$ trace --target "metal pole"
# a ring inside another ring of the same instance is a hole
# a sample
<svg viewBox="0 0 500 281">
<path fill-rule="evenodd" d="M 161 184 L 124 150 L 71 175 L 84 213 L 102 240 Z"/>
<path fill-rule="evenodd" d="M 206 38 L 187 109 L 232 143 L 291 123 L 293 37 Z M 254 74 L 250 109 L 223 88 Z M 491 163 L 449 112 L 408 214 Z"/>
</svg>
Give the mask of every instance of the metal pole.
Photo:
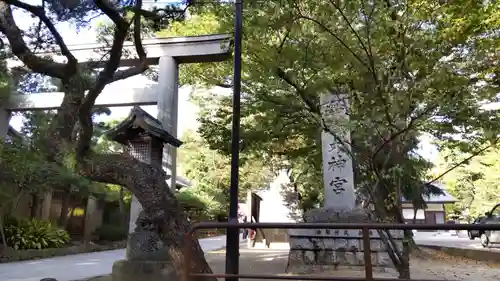
<svg viewBox="0 0 500 281">
<path fill-rule="evenodd" d="M 242 17 L 243 5 L 242 0 L 235 0 L 235 16 L 234 23 L 235 27 L 234 34 L 234 55 L 233 98 L 232 132 L 231 155 L 230 197 L 229 216 L 229 222 L 238 223 L 238 180 L 240 137 L 240 107 L 241 85 L 241 54 L 242 32 Z M 226 240 L 226 274 L 239 274 L 239 228 L 231 228 L 227 229 Z M 239 277 L 227 277 L 225 281 L 238 281 Z"/>
</svg>

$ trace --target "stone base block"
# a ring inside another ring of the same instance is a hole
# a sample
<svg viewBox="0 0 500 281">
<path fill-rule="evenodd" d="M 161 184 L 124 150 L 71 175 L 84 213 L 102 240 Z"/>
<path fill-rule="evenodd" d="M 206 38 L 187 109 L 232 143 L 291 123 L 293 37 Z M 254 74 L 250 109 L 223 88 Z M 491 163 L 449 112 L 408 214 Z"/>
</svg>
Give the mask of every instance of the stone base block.
<svg viewBox="0 0 500 281">
<path fill-rule="evenodd" d="M 329 266 L 336 268 L 339 267 L 364 267 L 365 261 L 364 252 L 369 251 L 371 259 L 371 263 L 373 267 L 384 268 L 389 268 L 394 267 L 389 255 L 388 249 L 380 235 L 385 235 L 385 233 L 380 233 L 376 230 L 369 230 L 370 248 L 364 249 L 361 230 L 351 229 L 291 229 L 288 231 L 290 248 L 289 259 L 289 267 L 306 267 Z M 364 210 L 360 209 L 348 210 L 319 209 L 313 210 L 306 214 L 306 222 L 313 223 L 317 222 L 328 223 L 366 223 L 371 222 L 370 215 Z M 398 250 L 402 250 L 402 246 L 403 232 L 399 230 L 390 230 L 389 232 L 394 239 Z"/>
<path fill-rule="evenodd" d="M 159 261 L 163 261 L 166 259 L 170 259 L 170 254 L 169 256 L 168 250 L 164 245 L 157 233 L 153 231 L 141 230 L 141 231 L 130 233 L 127 241 L 126 256 L 128 260 L 136 260 Z"/>
<path fill-rule="evenodd" d="M 364 252 L 357 251 L 349 252 L 337 251 L 329 249 L 319 249 L 315 250 L 305 249 L 291 249 L 289 253 L 289 266 L 314 265 L 335 266 L 333 267 L 344 266 L 364 266 L 365 263 Z M 388 268 L 392 267 L 392 262 L 387 252 L 372 252 L 370 254 L 372 266 L 377 267 Z"/>
<path fill-rule="evenodd" d="M 362 272 L 359 277 L 364 277 L 364 267 L 357 266 L 353 266 L 337 265 L 339 266 L 331 265 L 288 265 L 285 273 L 292 274 L 298 274 L 302 275 L 306 274 L 313 275 L 320 275 L 326 272 L 330 272 L 335 271 L 340 273 L 335 273 L 335 275 L 342 276 L 348 276 L 354 272 Z M 378 267 L 372 267 L 372 272 L 377 273 L 390 273 L 388 277 L 392 277 L 398 274 L 396 270 L 392 268 Z M 347 273 L 349 274 L 343 274 L 343 272 Z"/>
<path fill-rule="evenodd" d="M 172 263 L 169 261 L 141 261 L 119 260 L 114 263 L 112 269 L 112 281 L 136 281 L 140 280 L 155 281 L 180 281 L 180 278 L 177 274 Z"/>
</svg>

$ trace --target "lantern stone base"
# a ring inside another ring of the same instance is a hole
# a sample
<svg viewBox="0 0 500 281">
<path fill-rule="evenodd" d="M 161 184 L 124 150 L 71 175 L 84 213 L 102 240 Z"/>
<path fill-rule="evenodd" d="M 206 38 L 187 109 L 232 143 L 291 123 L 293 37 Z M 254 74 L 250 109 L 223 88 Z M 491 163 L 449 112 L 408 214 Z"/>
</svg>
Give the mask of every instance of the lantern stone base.
<svg viewBox="0 0 500 281">
<path fill-rule="evenodd" d="M 137 218 L 135 232 L 130 233 L 127 242 L 126 259 L 115 262 L 112 269 L 112 277 L 113 281 L 139 281 L 143 280 L 152 281 L 179 281 L 180 279 L 177 274 L 167 249 L 164 245 L 153 225 L 148 218 L 144 211 L 141 211 Z"/>
<path fill-rule="evenodd" d="M 112 269 L 112 281 L 135 281 L 139 280 L 156 281 L 178 281 L 180 280 L 171 261 L 159 261 L 119 260 L 114 263 Z"/>
<path fill-rule="evenodd" d="M 364 257 L 364 249 L 361 230 L 353 229 L 290 229 L 288 233 L 290 249 L 288 264 L 288 271 L 293 271 L 300 267 L 301 271 L 308 267 L 328 266 L 337 269 L 343 267 L 364 267 L 365 262 Z M 330 209 L 317 209 L 309 212 L 304 216 L 307 223 L 324 223 L 328 222 L 335 223 L 365 223 L 372 222 L 368 214 L 363 209 L 356 209 L 349 211 L 341 211 Z M 370 230 L 370 254 L 373 267 L 386 268 L 394 268 L 385 244 L 382 240 L 377 230 Z M 396 242 L 398 249 L 402 250 L 402 241 L 403 235 L 402 231 L 396 230 L 389 231 Z"/>
</svg>

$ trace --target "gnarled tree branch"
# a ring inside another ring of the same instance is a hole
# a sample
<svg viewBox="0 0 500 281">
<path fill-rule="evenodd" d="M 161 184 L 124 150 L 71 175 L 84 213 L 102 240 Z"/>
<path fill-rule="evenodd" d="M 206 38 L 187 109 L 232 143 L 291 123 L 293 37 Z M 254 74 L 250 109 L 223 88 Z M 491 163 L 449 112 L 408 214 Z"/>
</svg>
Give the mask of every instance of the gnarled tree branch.
<svg viewBox="0 0 500 281">
<path fill-rule="evenodd" d="M 16 0 L 3 0 L 7 3 L 23 9 L 31 13 L 39 18 L 45 25 L 49 30 L 56 42 L 59 47 L 61 52 L 68 60 L 66 65 L 67 77 L 72 76 L 76 71 L 77 60 L 68 48 L 64 41 L 62 37 L 46 14 L 43 6 L 36 6 L 32 5 Z"/>
<path fill-rule="evenodd" d="M 0 30 L 7 38 L 13 53 L 26 65 L 34 72 L 62 79 L 66 79 L 71 76 L 76 72 L 76 61 L 67 48 L 62 38 L 51 21 L 48 18 L 42 8 L 38 6 L 34 6 L 20 2 L 16 0 L 4 0 L 0 2 Z M 23 38 L 22 32 L 15 22 L 10 5 L 14 5 L 24 9 L 39 17 L 49 29 L 59 45 L 63 54 L 67 56 L 68 60 L 68 63 L 57 63 L 50 59 L 39 57 L 30 50 Z"/>
<path fill-rule="evenodd" d="M 146 55 L 140 34 L 141 24 L 140 14 L 136 13 L 131 21 L 128 22 L 124 17 L 105 0 L 96 1 L 96 5 L 115 23 L 115 30 L 113 39 L 113 43 L 110 50 L 110 57 L 104 68 L 99 74 L 94 87 L 90 89 L 81 106 L 79 112 L 79 120 L 81 124 L 82 131 L 77 150 L 78 157 L 83 157 L 88 151 L 93 130 L 92 125 L 92 121 L 90 112 L 98 96 L 102 91 L 106 85 L 112 82 L 124 79 L 144 72 L 148 67 L 146 59 Z M 136 51 L 139 57 L 139 61 L 137 65 L 125 70 L 117 71 L 123 52 L 123 45 L 128 34 L 128 31 L 132 22 L 134 22 L 134 40 Z M 142 8 L 142 0 L 137 0 L 135 6 L 135 10 L 138 11 Z"/>
<path fill-rule="evenodd" d="M 112 82 L 128 78 L 129 77 L 137 75 L 142 73 L 148 69 L 147 59 L 147 55 L 144 48 L 142 44 L 141 31 L 141 19 L 140 12 L 142 5 L 142 0 L 137 0 L 135 7 L 135 14 L 133 19 L 134 25 L 133 37 L 134 39 L 134 44 L 139 60 L 137 65 L 128 69 L 116 72 L 112 78 Z"/>
<path fill-rule="evenodd" d="M 277 67 L 276 71 L 276 75 L 285 82 L 294 88 L 306 105 L 311 113 L 314 113 L 319 114 L 319 108 L 317 103 L 312 96 L 307 93 L 306 89 L 302 88 L 293 78 L 282 69 Z"/>
<path fill-rule="evenodd" d="M 185 213 L 181 210 L 181 206 L 168 186 L 166 182 L 166 175 L 162 167 L 144 163 L 126 154 L 91 154 L 85 160 L 80 171 L 81 175 L 95 181 L 120 185 L 124 186 L 133 193 L 144 208 L 145 211 L 154 222 L 158 229 L 160 237 L 168 249 L 176 269 L 178 273 L 182 273 L 185 266 L 190 267 L 190 271 L 194 273 L 211 273 L 211 269 L 206 262 L 201 247 L 196 239 L 191 240 L 193 254 L 191 254 L 191 265 L 184 265 L 185 241 L 184 233 L 189 231 L 190 226 Z M 202 279 L 208 281 L 216 281 L 215 278 Z"/>
</svg>

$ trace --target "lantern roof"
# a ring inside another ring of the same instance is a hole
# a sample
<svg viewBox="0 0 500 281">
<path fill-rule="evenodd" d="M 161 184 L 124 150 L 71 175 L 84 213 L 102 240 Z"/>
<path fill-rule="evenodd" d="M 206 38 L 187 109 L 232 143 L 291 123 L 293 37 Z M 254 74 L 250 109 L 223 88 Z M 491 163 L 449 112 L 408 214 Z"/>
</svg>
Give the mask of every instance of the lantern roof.
<svg viewBox="0 0 500 281">
<path fill-rule="evenodd" d="M 145 134 L 159 139 L 165 143 L 178 147 L 182 145 L 182 141 L 173 136 L 166 130 L 164 128 L 160 121 L 152 116 L 144 110 L 138 106 L 134 106 L 127 117 L 121 122 L 113 128 L 104 133 L 107 138 L 124 145 L 127 145 L 134 140 L 139 138 Z"/>
</svg>

